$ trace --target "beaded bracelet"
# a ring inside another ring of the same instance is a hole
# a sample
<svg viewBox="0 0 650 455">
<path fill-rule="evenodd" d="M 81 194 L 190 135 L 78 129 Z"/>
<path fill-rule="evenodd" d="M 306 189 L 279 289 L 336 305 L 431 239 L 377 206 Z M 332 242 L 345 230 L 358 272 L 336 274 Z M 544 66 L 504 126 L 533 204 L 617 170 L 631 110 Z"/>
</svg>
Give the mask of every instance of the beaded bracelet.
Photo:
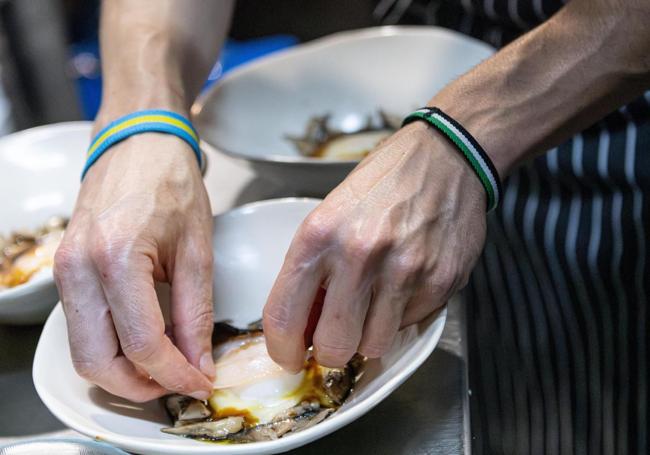
<svg viewBox="0 0 650 455">
<path fill-rule="evenodd" d="M 87 160 L 81 175 L 82 181 L 91 166 L 111 147 L 133 135 L 151 132 L 164 133 L 174 135 L 188 143 L 195 153 L 199 166 L 203 169 L 204 160 L 199 145 L 198 134 L 188 119 L 175 112 L 163 110 L 143 110 L 126 115 L 110 123 L 99 132 L 92 141 L 87 152 Z"/>
<path fill-rule="evenodd" d="M 489 212 L 497 207 L 502 191 L 499 176 L 492 162 L 484 150 L 472 136 L 456 121 L 437 108 L 431 107 L 424 107 L 408 115 L 404 120 L 402 126 L 418 120 L 423 120 L 437 129 L 458 148 L 473 169 L 487 193 L 487 211 Z"/>
</svg>

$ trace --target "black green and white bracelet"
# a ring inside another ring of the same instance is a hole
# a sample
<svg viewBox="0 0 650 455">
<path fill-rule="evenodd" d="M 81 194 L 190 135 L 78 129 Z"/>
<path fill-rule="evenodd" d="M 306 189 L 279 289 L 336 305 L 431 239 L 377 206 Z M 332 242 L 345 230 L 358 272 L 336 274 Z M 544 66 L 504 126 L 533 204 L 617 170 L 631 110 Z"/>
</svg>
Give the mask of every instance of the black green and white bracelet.
<svg viewBox="0 0 650 455">
<path fill-rule="evenodd" d="M 502 193 L 501 184 L 498 174 L 492 162 L 484 150 L 472 136 L 457 122 L 439 109 L 434 107 L 424 107 L 408 115 L 404 120 L 402 126 L 417 120 L 422 120 L 433 126 L 444 134 L 462 153 L 477 175 L 487 194 L 487 212 L 497 207 Z"/>
</svg>

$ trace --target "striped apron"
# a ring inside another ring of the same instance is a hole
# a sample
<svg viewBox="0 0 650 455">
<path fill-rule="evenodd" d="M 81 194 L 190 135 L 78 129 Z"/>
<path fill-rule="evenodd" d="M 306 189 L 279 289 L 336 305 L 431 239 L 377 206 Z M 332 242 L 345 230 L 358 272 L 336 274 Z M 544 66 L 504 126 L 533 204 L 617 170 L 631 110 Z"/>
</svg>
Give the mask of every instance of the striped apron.
<svg viewBox="0 0 650 455">
<path fill-rule="evenodd" d="M 488 236 L 484 251 L 464 295 L 467 304 L 473 453 L 477 454 L 549 454 L 649 454 L 648 393 L 648 356 L 649 330 L 647 305 L 650 294 L 650 91 L 553 150 L 516 170 L 505 182 L 501 206 L 488 217 Z M 500 47 L 553 14 L 562 4 L 556 0 L 487 0 L 425 1 L 383 0 L 378 2 L 376 13 L 384 23 L 427 23 L 450 27 Z"/>
</svg>

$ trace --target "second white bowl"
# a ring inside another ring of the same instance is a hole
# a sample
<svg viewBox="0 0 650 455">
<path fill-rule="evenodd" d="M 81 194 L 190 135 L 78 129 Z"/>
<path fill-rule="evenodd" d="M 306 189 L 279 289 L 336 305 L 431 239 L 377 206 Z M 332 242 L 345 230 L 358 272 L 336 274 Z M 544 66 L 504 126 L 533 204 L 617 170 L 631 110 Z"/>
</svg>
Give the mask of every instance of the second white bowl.
<svg viewBox="0 0 650 455">
<path fill-rule="evenodd" d="M 80 175 L 85 159 L 85 152 L 90 140 L 92 122 L 66 122 L 38 127 L 11 134 L 0 139 L 0 192 L 3 196 L 0 208 L 0 233 L 6 235 L 17 229 L 34 229 L 40 227 L 52 216 L 71 217 L 80 183 Z M 50 268 L 43 270 L 22 285 L 0 291 L 0 323 L 19 324 L 33 324 L 43 322 L 58 300 L 57 291 Z"/>
<path fill-rule="evenodd" d="M 284 184 L 301 195 L 323 196 L 343 180 L 358 161 L 335 161 L 301 156 L 285 135 L 302 136 L 309 118 L 318 115 L 331 114 L 331 125 L 346 132 L 361 126 L 369 114 L 376 114 L 378 109 L 400 117 L 426 104 L 433 95 L 448 83 L 491 55 L 494 51 L 489 45 L 450 30 L 434 27 L 379 27 L 335 34 L 261 59 L 231 72 L 199 99 L 193 110 L 198 130 L 205 141 L 224 153 L 246 161 L 262 176 Z"/>
</svg>

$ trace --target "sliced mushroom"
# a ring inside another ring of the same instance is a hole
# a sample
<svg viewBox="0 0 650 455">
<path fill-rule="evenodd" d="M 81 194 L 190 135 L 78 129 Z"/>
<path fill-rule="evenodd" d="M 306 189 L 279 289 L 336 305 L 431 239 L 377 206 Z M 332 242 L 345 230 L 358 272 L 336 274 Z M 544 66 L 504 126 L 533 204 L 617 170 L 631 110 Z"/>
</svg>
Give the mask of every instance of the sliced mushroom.
<svg viewBox="0 0 650 455">
<path fill-rule="evenodd" d="M 203 421 L 175 427 L 167 428 L 163 428 L 162 431 L 169 434 L 177 435 L 191 438 L 213 440 L 221 440 L 226 438 L 230 435 L 241 431 L 244 424 L 244 418 L 239 416 L 235 416 L 213 421 Z"/>
</svg>

